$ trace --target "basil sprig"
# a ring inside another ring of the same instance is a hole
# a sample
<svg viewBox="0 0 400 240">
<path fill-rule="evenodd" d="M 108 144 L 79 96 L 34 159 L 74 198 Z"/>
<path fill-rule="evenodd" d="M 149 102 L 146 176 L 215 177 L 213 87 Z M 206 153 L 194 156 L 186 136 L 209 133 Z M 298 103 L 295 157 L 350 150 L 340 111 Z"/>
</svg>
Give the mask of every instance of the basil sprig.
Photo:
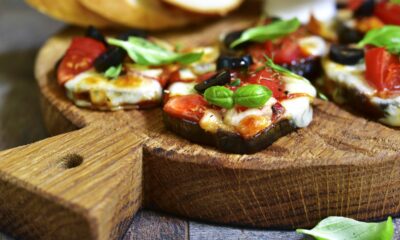
<svg viewBox="0 0 400 240">
<path fill-rule="evenodd" d="M 211 104 L 228 109 L 233 108 L 235 104 L 245 107 L 252 108 L 258 108 L 264 106 L 266 102 L 270 99 L 272 95 L 272 91 L 266 87 L 261 85 L 251 84 L 250 85 L 246 85 L 239 88 L 234 93 L 226 87 L 220 86 L 214 86 L 207 89 L 204 94 L 204 98 Z"/>
<path fill-rule="evenodd" d="M 366 35 L 358 44 L 359 47 L 363 47 L 367 45 L 373 45 L 379 47 L 384 47 L 390 52 L 394 54 L 400 54 L 400 26 L 388 25 L 381 28 L 372 30 L 367 33 Z"/>
<path fill-rule="evenodd" d="M 279 20 L 269 24 L 248 29 L 241 34 L 240 38 L 231 43 L 230 48 L 233 48 L 245 42 L 252 41 L 258 42 L 262 42 L 267 40 L 271 40 L 285 36 L 297 30 L 301 25 L 300 21 L 296 18 L 289 20 Z"/>
<path fill-rule="evenodd" d="M 286 75 L 295 78 L 299 79 L 303 79 L 304 78 L 300 76 L 281 66 L 274 63 L 272 59 L 266 56 L 265 55 L 266 60 L 265 65 L 275 71 Z"/>
<path fill-rule="evenodd" d="M 105 77 L 112 79 L 113 79 L 117 78 L 120 74 L 122 70 L 122 64 L 121 64 L 117 66 L 112 66 L 105 71 L 104 73 Z"/>
<path fill-rule="evenodd" d="M 313 237 L 317 240 L 392 240 L 394 233 L 394 228 L 391 216 L 388 220 L 380 223 L 370 223 L 360 222 L 352 219 L 341 217 L 328 217 L 320 222 L 317 226 L 310 230 L 298 229 L 297 232 L 309 235 Z"/>
<path fill-rule="evenodd" d="M 252 108 L 258 108 L 264 106 L 266 102 L 270 99 L 272 95 L 272 91 L 266 87 L 261 85 L 251 84 L 238 88 L 234 94 L 234 100 L 235 104 L 237 104 L 241 106 Z"/>
<path fill-rule="evenodd" d="M 233 96 L 233 92 L 227 88 L 226 88 L 222 86 L 215 86 L 208 88 L 204 93 L 204 97 L 206 101 L 214 105 L 224 108 L 229 109 L 233 108 L 234 104 Z"/>
<path fill-rule="evenodd" d="M 113 38 L 108 38 L 107 41 L 110 45 L 118 46 L 126 50 L 130 58 L 136 63 L 142 65 L 149 65 L 156 66 L 173 63 L 189 64 L 193 62 L 198 61 L 202 56 L 204 52 L 178 53 L 168 50 L 145 39 L 131 36 L 125 41 Z"/>
</svg>

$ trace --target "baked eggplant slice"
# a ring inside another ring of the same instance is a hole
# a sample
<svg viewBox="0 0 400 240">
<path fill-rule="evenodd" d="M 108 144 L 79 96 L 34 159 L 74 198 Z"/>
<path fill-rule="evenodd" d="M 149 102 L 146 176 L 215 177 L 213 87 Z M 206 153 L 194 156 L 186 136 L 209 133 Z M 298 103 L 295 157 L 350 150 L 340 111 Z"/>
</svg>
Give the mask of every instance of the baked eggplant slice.
<svg viewBox="0 0 400 240">
<path fill-rule="evenodd" d="M 331 97 L 337 104 L 345 104 L 351 108 L 366 115 L 370 118 L 392 127 L 400 127 L 400 53 L 397 47 L 398 43 L 398 36 L 400 36 L 400 27 L 394 26 L 386 26 L 382 28 L 368 32 L 365 38 L 359 42 L 357 48 L 346 46 L 342 46 L 332 45 L 330 55 L 322 60 L 322 64 L 326 77 L 322 83 L 322 87 L 325 93 Z"/>
<path fill-rule="evenodd" d="M 192 142 L 205 145 L 212 146 L 223 152 L 239 154 L 252 154 L 263 150 L 274 143 L 278 139 L 296 130 L 296 127 L 287 120 L 283 120 L 271 125 L 260 133 L 248 139 L 243 138 L 240 134 L 223 130 L 221 129 L 214 133 L 205 131 L 198 123 L 172 116 L 164 112 L 163 115 L 163 120 L 166 128 L 180 136 Z"/>
<path fill-rule="evenodd" d="M 210 79 L 205 78 L 201 75 L 191 81 L 184 79 L 180 81 L 176 79 L 168 87 L 165 91 L 164 122 L 167 128 L 182 137 L 196 143 L 213 146 L 219 150 L 230 153 L 250 154 L 265 149 L 278 139 L 299 128 L 305 128 L 311 123 L 313 113 L 311 104 L 316 95 L 316 91 L 309 81 L 275 64 L 269 59 L 263 69 L 252 65 L 247 69 L 225 69 L 218 73 L 208 74 Z M 226 76 L 226 72 L 230 73 L 229 82 L 223 81 L 210 81 L 222 73 Z"/>
</svg>

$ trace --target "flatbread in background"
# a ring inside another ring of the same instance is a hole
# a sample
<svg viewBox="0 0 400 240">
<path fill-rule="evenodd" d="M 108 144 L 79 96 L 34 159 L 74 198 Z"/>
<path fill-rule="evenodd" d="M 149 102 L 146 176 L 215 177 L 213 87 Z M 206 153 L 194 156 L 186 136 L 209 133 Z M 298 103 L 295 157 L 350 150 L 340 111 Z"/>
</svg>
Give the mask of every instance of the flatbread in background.
<svg viewBox="0 0 400 240">
<path fill-rule="evenodd" d="M 162 0 L 162 1 L 171 5 L 190 12 L 202 14 L 207 15 L 219 15 L 223 16 L 239 7 L 244 0 Z"/>
<path fill-rule="evenodd" d="M 112 21 L 128 27 L 136 28 L 140 28 L 152 30 L 157 30 L 184 26 L 194 22 L 200 21 L 201 17 L 175 10 L 164 6 L 160 0 L 79 0 L 83 5 L 92 11 Z"/>
<path fill-rule="evenodd" d="M 92 12 L 80 4 L 79 0 L 26 0 L 26 2 L 34 8 L 46 15 L 50 16 L 61 21 L 81 26 L 87 26 L 91 25 L 102 28 L 110 26 L 115 26 L 116 24 L 102 17 L 97 14 Z M 113 0 L 109 2 L 114 2 Z"/>
</svg>

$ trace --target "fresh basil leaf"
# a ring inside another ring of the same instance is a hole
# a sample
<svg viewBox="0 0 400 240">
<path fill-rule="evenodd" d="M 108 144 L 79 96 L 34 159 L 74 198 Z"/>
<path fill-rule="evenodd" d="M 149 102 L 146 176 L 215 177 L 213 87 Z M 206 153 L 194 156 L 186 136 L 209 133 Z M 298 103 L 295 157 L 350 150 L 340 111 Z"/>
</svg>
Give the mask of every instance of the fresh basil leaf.
<svg viewBox="0 0 400 240">
<path fill-rule="evenodd" d="M 115 66 L 110 67 L 106 70 L 104 74 L 105 76 L 106 77 L 112 79 L 117 78 L 120 74 L 122 70 L 122 64 L 119 65 L 115 67 Z"/>
<path fill-rule="evenodd" d="M 258 108 L 264 106 L 266 102 L 270 99 L 272 95 L 272 91 L 266 87 L 261 85 L 251 84 L 249 85 L 243 86 L 237 89 L 233 96 L 235 104 L 237 104 L 241 106 L 252 108 Z"/>
<path fill-rule="evenodd" d="M 266 63 L 266 66 L 277 72 L 281 73 L 285 75 L 290 76 L 294 78 L 300 79 L 304 79 L 304 78 L 298 75 L 283 67 L 274 63 L 272 59 L 266 56 L 265 55 L 266 60 L 265 65 Z"/>
<path fill-rule="evenodd" d="M 274 39 L 285 36 L 297 30 L 301 25 L 300 21 L 296 18 L 289 20 L 279 20 L 269 24 L 248 29 L 241 34 L 240 38 L 231 43 L 230 48 L 234 48 L 240 44 L 250 41 L 261 42 Z"/>
<path fill-rule="evenodd" d="M 391 216 L 387 221 L 379 223 L 370 223 L 360 222 L 352 219 L 341 217 L 328 217 L 320 222 L 317 226 L 310 230 L 300 229 L 297 230 L 298 233 L 306 234 L 311 236 L 318 240 L 392 240 L 394 233 L 394 228 Z"/>
<path fill-rule="evenodd" d="M 390 0 L 390 3 L 399 4 L 400 4 L 400 0 Z"/>
<path fill-rule="evenodd" d="M 366 35 L 358 44 L 359 47 L 363 47 L 367 45 L 373 45 L 379 47 L 384 47 L 390 52 L 394 54 L 400 54 L 400 26 L 388 25 L 381 28 L 372 30 L 367 33 Z"/>
<path fill-rule="evenodd" d="M 203 54 L 202 52 L 182 53 L 178 53 L 170 51 L 155 44 L 145 39 L 131 36 L 125 41 L 113 38 L 106 39 L 110 45 L 114 45 L 122 48 L 126 50 L 130 58 L 136 63 L 142 65 L 149 65 L 156 66 L 174 63 L 190 64 L 191 63 L 197 61 L 201 58 Z"/>
<path fill-rule="evenodd" d="M 208 88 L 204 93 L 204 97 L 206 101 L 214 105 L 224 108 L 229 109 L 233 108 L 234 104 L 233 97 L 232 99 L 233 93 L 233 92 L 227 88 L 222 86 L 215 86 Z"/>
</svg>

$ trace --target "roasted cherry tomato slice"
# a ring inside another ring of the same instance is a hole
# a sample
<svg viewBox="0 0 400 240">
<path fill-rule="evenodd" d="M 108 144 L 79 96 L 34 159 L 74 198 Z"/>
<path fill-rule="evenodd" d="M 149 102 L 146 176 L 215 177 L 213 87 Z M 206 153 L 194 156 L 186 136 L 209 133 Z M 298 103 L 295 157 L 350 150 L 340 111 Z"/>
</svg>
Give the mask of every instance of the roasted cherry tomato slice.
<svg viewBox="0 0 400 240">
<path fill-rule="evenodd" d="M 300 47 L 297 40 L 291 37 L 286 37 L 288 38 L 284 38 L 280 44 L 275 45 L 273 50 L 272 51 L 267 53 L 274 61 L 275 63 L 280 64 L 290 64 L 304 57 L 303 55 Z"/>
<path fill-rule="evenodd" d="M 376 16 L 384 22 L 384 23 L 389 24 L 400 25 L 400 4 L 392 3 L 387 2 L 389 1 L 383 1 L 376 4 L 374 12 Z"/>
<path fill-rule="evenodd" d="M 367 50 L 365 57 L 366 69 L 366 78 L 369 83 L 374 86 L 379 91 L 391 91 L 395 90 L 400 89 L 400 69 L 400 61 L 399 56 L 396 56 L 390 53 L 383 48 L 372 48 Z"/>
<path fill-rule="evenodd" d="M 250 74 L 249 78 L 245 81 L 252 84 L 257 84 L 262 85 L 270 89 L 273 93 L 273 97 L 277 99 L 281 99 L 284 95 L 282 83 L 279 74 L 278 74 L 267 68 L 251 74 Z"/>
<path fill-rule="evenodd" d="M 191 95 L 181 96 L 170 98 L 164 107 L 164 111 L 169 114 L 175 117 L 195 122 L 199 122 L 203 116 L 207 106 L 208 105 L 205 99 L 201 95 L 197 94 L 193 94 Z"/>
<path fill-rule="evenodd" d="M 101 53 L 105 52 L 106 48 L 103 43 L 88 37 L 77 37 L 72 40 L 71 44 L 61 62 L 57 70 L 57 77 L 59 85 L 63 85 L 69 80 L 78 74 L 86 70 L 91 68 L 93 66 L 93 62 Z"/>
</svg>

